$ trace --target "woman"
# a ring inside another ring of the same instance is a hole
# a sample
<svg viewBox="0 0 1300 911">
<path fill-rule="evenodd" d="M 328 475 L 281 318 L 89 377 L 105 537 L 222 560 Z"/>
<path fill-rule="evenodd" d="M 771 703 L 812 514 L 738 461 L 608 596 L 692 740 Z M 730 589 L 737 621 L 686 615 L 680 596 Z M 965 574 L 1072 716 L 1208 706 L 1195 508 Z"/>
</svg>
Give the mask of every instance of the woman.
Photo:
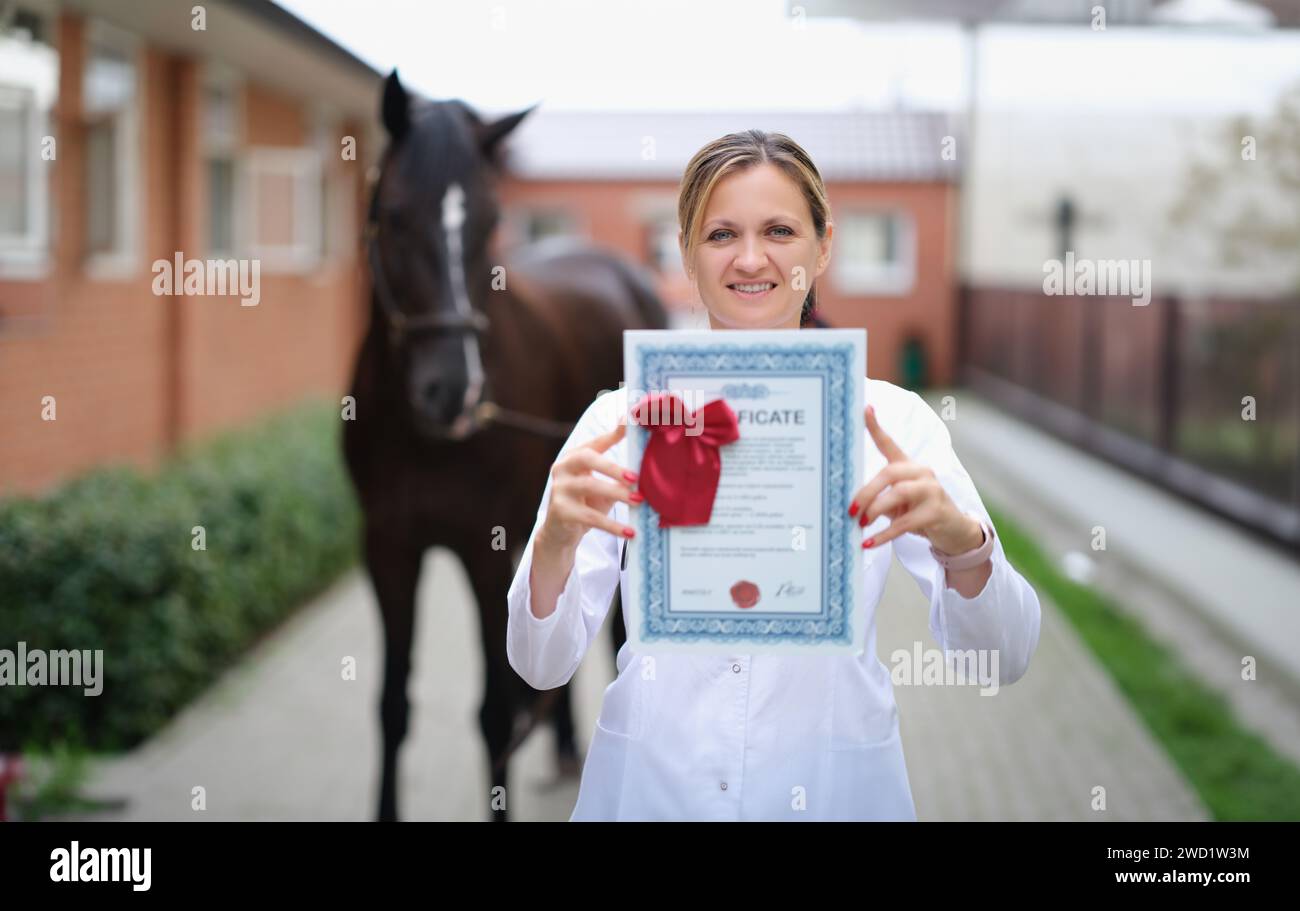
<svg viewBox="0 0 1300 911">
<path fill-rule="evenodd" d="M 973 484 L 952 450 L 946 425 L 919 396 L 882 380 L 865 379 L 866 479 L 848 510 L 863 525 L 868 626 L 866 651 L 860 656 L 634 655 L 625 644 L 617 658 L 618 677 L 606 690 L 572 820 L 914 820 L 915 812 L 904 762 L 889 670 L 876 657 L 874 613 L 894 553 L 930 600 L 929 627 L 941 648 L 992 650 L 1000 686 L 1024 674 L 1039 636 L 1040 606 L 1032 587 L 1010 566 Z M 723 137 L 700 150 L 688 164 L 679 195 L 681 256 L 714 330 L 798 328 L 811 322 L 816 280 L 829 263 L 833 230 L 823 181 L 805 151 L 784 135 L 753 130 Z M 644 501 L 625 462 L 626 393 L 624 389 L 599 396 L 586 412 L 555 461 L 534 529 L 508 593 L 508 655 L 513 668 L 538 690 L 560 686 L 571 678 L 606 616 L 620 574 L 619 543 L 634 536 L 629 512 Z"/>
</svg>

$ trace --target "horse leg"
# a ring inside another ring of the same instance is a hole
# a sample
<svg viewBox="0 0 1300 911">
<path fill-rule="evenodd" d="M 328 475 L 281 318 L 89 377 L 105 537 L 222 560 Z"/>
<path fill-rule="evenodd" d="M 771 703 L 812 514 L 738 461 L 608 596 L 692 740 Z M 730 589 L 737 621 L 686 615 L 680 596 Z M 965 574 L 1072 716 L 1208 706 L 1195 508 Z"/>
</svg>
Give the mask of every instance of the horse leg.
<svg viewBox="0 0 1300 911">
<path fill-rule="evenodd" d="M 509 665 L 506 649 L 508 591 L 512 578 L 511 557 L 507 551 L 492 549 L 486 536 L 481 546 L 464 548 L 460 554 L 476 596 L 485 665 L 484 693 L 479 715 L 479 722 L 488 750 L 490 783 L 489 802 L 493 821 L 508 822 L 507 785 L 508 763 L 504 759 L 514 731 L 516 709 L 520 704 L 522 683 Z"/>
<path fill-rule="evenodd" d="M 416 591 L 420 572 L 422 551 L 399 536 L 367 531 L 365 542 L 366 560 L 378 601 L 384 630 L 384 674 L 380 710 L 383 745 L 378 821 L 397 821 L 397 763 L 399 750 L 408 730 L 409 711 L 408 682 L 410 673 Z"/>
<path fill-rule="evenodd" d="M 556 735 L 557 764 L 560 778 L 580 776 L 582 765 L 577 753 L 572 710 L 572 682 L 564 686 L 556 701 L 552 713 L 552 719 Z M 621 607 L 621 588 L 615 587 L 609 617 L 614 662 L 617 669 L 618 653 L 627 638 Z"/>
<path fill-rule="evenodd" d="M 578 759 L 572 709 L 572 683 L 567 683 L 563 687 L 554 704 L 551 720 L 554 728 L 556 741 L 556 757 L 559 779 L 578 777 L 581 770 L 581 765 Z"/>
</svg>

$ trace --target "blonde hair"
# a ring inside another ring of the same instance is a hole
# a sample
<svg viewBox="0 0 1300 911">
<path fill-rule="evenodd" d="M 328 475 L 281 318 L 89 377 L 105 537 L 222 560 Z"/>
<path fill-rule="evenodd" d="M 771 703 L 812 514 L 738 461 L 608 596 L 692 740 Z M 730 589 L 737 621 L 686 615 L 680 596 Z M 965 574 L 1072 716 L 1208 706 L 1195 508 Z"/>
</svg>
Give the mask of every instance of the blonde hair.
<svg viewBox="0 0 1300 911">
<path fill-rule="evenodd" d="M 825 239 L 830 207 L 825 187 L 819 172 L 804 149 L 786 134 L 753 129 L 726 135 L 707 144 L 694 155 L 686 167 L 679 190 L 678 215 L 686 260 L 691 263 L 698 241 L 696 232 L 711 194 L 718 181 L 730 173 L 743 171 L 763 163 L 771 163 L 781 169 L 798 186 L 809 206 L 818 238 Z M 810 324 L 816 304 L 815 282 L 810 287 L 801 312 L 801 326 Z"/>
</svg>

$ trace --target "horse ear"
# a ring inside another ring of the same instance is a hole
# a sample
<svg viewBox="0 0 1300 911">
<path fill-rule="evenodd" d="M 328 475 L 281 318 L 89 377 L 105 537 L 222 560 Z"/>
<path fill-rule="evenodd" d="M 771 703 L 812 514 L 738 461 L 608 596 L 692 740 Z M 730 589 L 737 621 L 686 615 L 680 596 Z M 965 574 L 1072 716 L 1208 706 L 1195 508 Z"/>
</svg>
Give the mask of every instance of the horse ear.
<svg viewBox="0 0 1300 911">
<path fill-rule="evenodd" d="M 382 121 L 392 140 L 397 141 L 404 137 L 410 127 L 410 96 L 400 81 L 395 68 L 385 80 L 382 97 L 381 114 Z"/>
<path fill-rule="evenodd" d="M 518 126 L 521 121 L 539 106 L 535 104 L 528 108 L 501 118 L 491 123 L 480 127 L 478 132 L 480 148 L 485 156 L 492 161 L 497 160 L 498 148 L 501 141 Z"/>
</svg>

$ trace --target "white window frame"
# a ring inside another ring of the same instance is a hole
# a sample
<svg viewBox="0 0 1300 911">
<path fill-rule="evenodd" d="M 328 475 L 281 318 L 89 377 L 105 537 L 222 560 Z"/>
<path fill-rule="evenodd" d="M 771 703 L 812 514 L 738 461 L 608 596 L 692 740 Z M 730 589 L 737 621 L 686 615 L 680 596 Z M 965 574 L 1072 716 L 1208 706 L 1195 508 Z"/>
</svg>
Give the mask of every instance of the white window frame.
<svg viewBox="0 0 1300 911">
<path fill-rule="evenodd" d="M 320 215 L 320 159 L 316 149 L 288 147 L 253 147 L 246 150 L 243 182 L 248 203 L 244 223 L 248 254 L 261 262 L 262 268 L 275 272 L 305 272 L 319 265 L 320 259 L 317 233 Z M 262 245 L 258 242 L 256 221 L 260 210 L 258 179 L 262 174 L 286 175 L 295 180 L 293 228 L 295 237 L 293 244 L 281 246 Z"/>
<path fill-rule="evenodd" d="M 141 134 L 140 99 L 145 96 L 144 68 L 141 64 L 141 44 L 137 37 L 126 31 L 99 20 L 92 20 L 87 27 L 82 53 L 83 79 L 88 78 L 90 61 L 97 45 L 123 54 L 132 63 L 134 80 L 134 91 L 128 104 L 117 116 L 114 132 L 117 169 L 117 184 L 121 201 L 114 227 L 116 241 L 114 250 L 107 252 L 88 252 L 84 261 L 85 274 L 92 280 L 130 280 L 139 273 L 140 223 L 144 207 L 140 176 L 140 160 L 144 150 Z"/>
<path fill-rule="evenodd" d="M 837 291 L 846 296 L 903 296 L 911 293 L 915 285 L 917 266 L 916 224 L 912 213 L 905 208 L 856 206 L 841 210 L 840 218 L 836 219 L 837 234 L 855 216 L 892 218 L 898 226 L 898 258 L 895 263 L 883 266 L 852 262 L 846 255 L 832 256 L 831 274 Z"/>
<path fill-rule="evenodd" d="M 318 260 L 320 265 L 327 266 L 342 260 L 346 255 L 347 245 L 345 238 L 351 236 L 354 230 L 350 217 L 351 211 L 342 177 L 344 172 L 340 166 L 342 123 L 338 112 L 329 104 L 317 104 L 311 111 L 311 146 L 318 156 L 320 169 L 318 177 L 320 226 L 317 231 Z M 316 274 L 317 281 L 325 281 L 327 277 L 325 270 L 321 269 Z"/>
<path fill-rule="evenodd" d="M 46 163 L 39 159 L 39 143 L 33 145 L 29 142 L 28 168 L 23 172 L 26 179 L 25 206 L 26 224 L 19 234 L 0 234 L 0 278 L 34 278 L 44 276 L 48 267 L 48 225 L 49 213 L 48 168 L 39 166 Z M 49 121 L 39 107 L 35 93 L 30 87 L 22 86 L 0 85 L 0 106 L 25 114 L 25 127 L 28 137 L 35 138 L 45 135 L 44 127 Z"/>
<path fill-rule="evenodd" d="M 33 141 L 27 145 L 30 158 L 25 200 L 27 223 L 21 233 L 0 235 L 0 279 L 39 280 L 47 277 L 50 264 L 50 227 L 52 215 L 49 174 L 55 162 L 44 161 L 40 154 L 45 136 L 53 134 L 49 110 L 56 100 L 58 88 L 58 49 L 48 45 L 54 55 L 53 70 L 46 85 L 21 65 L 21 55 L 0 53 L 0 105 L 26 112 L 26 130 Z M 17 40 L 0 35 L 0 43 Z"/>
<path fill-rule="evenodd" d="M 203 233 L 203 245 L 210 258 L 236 258 L 247 247 L 243 232 L 248 220 L 243 157 L 241 151 L 245 142 L 245 125 L 246 105 L 245 86 L 237 70 L 210 60 L 204 64 L 202 84 L 204 115 L 200 120 L 200 147 L 202 151 L 205 213 Z M 232 206 L 231 249 L 220 249 L 213 244 L 210 232 L 213 201 L 207 191 L 210 187 L 208 166 L 216 158 L 228 159 L 232 165 Z M 232 135 L 215 139 L 208 134 L 206 112 L 207 92 L 213 89 L 231 92 L 234 123 Z"/>
</svg>

